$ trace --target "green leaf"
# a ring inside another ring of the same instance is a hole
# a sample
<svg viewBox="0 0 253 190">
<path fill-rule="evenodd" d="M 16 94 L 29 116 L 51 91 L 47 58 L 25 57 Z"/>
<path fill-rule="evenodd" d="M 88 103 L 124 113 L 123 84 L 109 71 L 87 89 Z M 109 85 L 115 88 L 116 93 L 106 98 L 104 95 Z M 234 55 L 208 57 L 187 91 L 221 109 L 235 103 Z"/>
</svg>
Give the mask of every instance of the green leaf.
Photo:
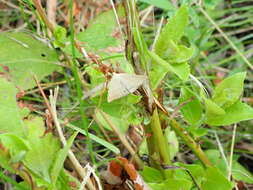
<svg viewBox="0 0 253 190">
<path fill-rule="evenodd" d="M 56 184 L 56 182 L 60 173 L 60 172 L 63 168 L 63 165 L 65 160 L 72 145 L 76 136 L 77 136 L 78 132 L 75 132 L 68 140 L 66 145 L 65 145 L 63 149 L 59 150 L 59 152 L 57 154 L 56 160 L 55 160 L 50 173 L 51 174 L 52 184 L 54 187 Z"/>
<path fill-rule="evenodd" d="M 241 121 L 253 119 L 253 108 L 246 104 L 239 101 L 226 109 L 225 110 L 226 114 L 222 115 L 218 115 L 210 114 L 207 115 L 206 123 L 212 126 L 219 126 L 230 125 L 234 123 L 237 123 Z"/>
<path fill-rule="evenodd" d="M 163 181 L 164 179 L 162 173 L 158 170 L 157 169 L 146 166 L 145 165 L 143 171 L 141 171 L 139 172 L 143 178 L 145 182 L 150 183 L 159 183 Z"/>
<path fill-rule="evenodd" d="M 211 114 L 211 116 L 215 115 L 213 116 L 219 115 L 223 115 L 227 112 L 223 111 L 225 110 L 223 109 L 214 102 L 212 100 L 205 98 L 205 104 L 207 115 L 208 118 Z"/>
<path fill-rule="evenodd" d="M 154 190 L 190 190 L 192 185 L 191 181 L 190 181 L 183 179 L 169 179 L 161 183 L 148 183 L 149 186 Z"/>
<path fill-rule="evenodd" d="M 11 162 L 15 163 L 20 161 L 22 160 L 29 149 L 29 145 L 28 142 L 16 135 L 8 133 L 4 133 L 6 134 L 0 134 L 0 138 L 1 142 L 4 146 L 6 148 L 9 150 L 11 157 Z"/>
<path fill-rule="evenodd" d="M 67 32 L 65 28 L 61 26 L 57 25 L 54 29 L 54 35 L 55 39 L 54 44 L 55 47 L 64 47 L 64 43 L 66 40 Z"/>
<path fill-rule="evenodd" d="M 14 85 L 5 79 L 0 77 L 0 127 L 0 133 L 11 133 L 16 134 L 22 136 L 25 134 L 25 130 L 21 117 L 20 111 L 17 105 L 16 98 L 17 90 Z"/>
<path fill-rule="evenodd" d="M 157 41 L 155 45 L 155 52 L 160 56 L 163 58 L 164 54 L 170 46 L 171 41 L 175 42 L 173 43 L 178 43 L 184 33 L 184 31 L 188 23 L 188 11 L 186 6 L 182 6 L 178 11 L 174 17 L 172 17 L 163 29 L 160 35 L 159 36 Z"/>
<path fill-rule="evenodd" d="M 180 63 L 185 62 L 189 60 L 190 60 L 194 53 L 194 48 L 192 47 L 189 48 L 183 45 L 178 45 L 176 49 L 176 51 L 171 52 L 166 59 L 170 62 L 175 63 Z"/>
<path fill-rule="evenodd" d="M 201 185 L 201 188 L 204 190 L 213 190 L 215 186 L 215 188 L 217 190 L 231 190 L 233 187 L 232 183 L 229 181 L 228 180 L 217 168 L 213 167 L 208 167 L 206 171 L 205 179 Z"/>
<path fill-rule="evenodd" d="M 205 176 L 205 171 L 203 167 L 201 165 L 195 164 L 189 164 L 179 163 L 175 163 L 176 166 L 179 166 L 183 168 L 181 169 L 176 169 L 174 172 L 174 176 L 175 178 L 186 179 L 193 182 L 192 178 L 186 170 L 187 169 L 190 173 L 194 179 L 198 184 L 199 185 L 203 179 L 204 174 Z"/>
<path fill-rule="evenodd" d="M 233 75 L 225 79 L 215 88 L 212 98 L 213 101 L 217 104 L 224 109 L 225 108 L 227 108 L 233 104 L 238 100 L 241 95 L 243 91 L 243 86 L 244 80 L 246 76 L 246 72 L 242 72 Z"/>
<path fill-rule="evenodd" d="M 118 25 L 113 10 L 109 10 L 98 15 L 95 19 L 90 22 L 88 28 L 82 32 L 78 33 L 76 37 L 82 47 L 84 47 L 87 52 L 92 51 L 90 52 L 95 52 L 99 51 L 99 53 L 104 52 L 105 52 L 106 48 L 111 47 L 120 47 L 121 45 L 122 39 L 119 37 L 117 37 L 117 33 L 119 33 Z M 122 7 L 119 7 L 117 11 L 119 17 L 121 17 L 124 13 Z M 66 49 L 67 53 L 71 53 L 71 46 L 67 46 Z M 78 58 L 79 57 L 83 57 L 83 55 L 77 51 L 76 50 Z"/>
<path fill-rule="evenodd" d="M 140 101 L 141 97 L 131 94 L 128 95 L 119 99 L 115 100 L 112 102 L 108 103 L 107 100 L 106 94 L 102 95 L 104 96 L 99 96 L 92 98 L 92 100 L 96 106 L 98 106 L 101 110 L 107 114 L 116 126 L 119 126 L 120 131 L 125 132 L 130 124 L 136 125 L 141 123 L 142 119 L 143 118 L 138 115 L 140 109 L 134 105 L 136 104 Z M 105 121 L 99 112 L 96 112 L 96 117 L 103 126 L 108 129 L 111 130 L 110 125 L 109 127 L 106 121 Z"/>
<path fill-rule="evenodd" d="M 181 88 L 181 91 L 179 100 L 179 104 L 184 104 L 180 109 L 181 112 L 188 123 L 192 125 L 196 125 L 200 120 L 201 119 L 203 110 L 202 107 L 201 103 L 196 95 L 191 91 L 187 88 Z"/>
<path fill-rule="evenodd" d="M 167 61 L 171 63 L 180 63 L 185 62 L 189 60 L 190 60 L 194 53 L 194 48 L 192 47 L 189 48 L 184 45 L 177 45 L 174 41 L 170 40 L 169 39 L 168 46 L 167 51 L 166 49 L 161 57 Z"/>
<path fill-rule="evenodd" d="M 150 51 L 148 51 L 149 54 L 153 62 L 152 69 L 150 73 L 151 83 L 152 89 L 158 88 L 157 87 L 169 71 L 177 75 L 181 80 L 186 81 L 188 78 L 190 74 L 190 69 L 188 64 L 187 63 L 183 63 L 177 64 L 172 65 L 160 57 L 155 53 Z"/>
<path fill-rule="evenodd" d="M 45 130 L 44 123 L 43 119 L 40 117 L 35 117 L 33 118 L 29 118 L 29 120 L 25 121 L 25 123 L 28 129 L 27 141 L 29 142 L 31 148 L 26 155 L 24 162 L 25 166 L 29 168 L 29 169 L 43 180 L 48 183 L 51 183 L 50 170 L 54 160 L 55 160 L 56 154 L 59 150 L 60 148 L 60 144 L 58 140 L 51 135 L 53 134 L 47 133 L 49 134 L 44 134 Z"/>
<path fill-rule="evenodd" d="M 6 73 L 11 79 L 15 84 L 17 86 L 24 90 L 29 89 L 37 85 L 33 79 L 33 74 L 40 80 L 54 71 L 60 67 L 55 64 L 58 62 L 58 57 L 55 50 L 50 49 L 47 45 L 36 39 L 30 35 L 25 33 L 15 33 L 5 32 L 0 34 L 0 63 L 9 69 L 5 69 L 0 66 L 0 71 Z"/>
<path fill-rule="evenodd" d="M 243 181 L 247 183 L 253 183 L 253 175 L 241 165 L 238 161 L 234 159 L 232 162 L 232 175 L 233 179 L 235 179 L 239 181 Z M 223 175 L 227 176 L 228 174 L 228 170 L 227 166 L 228 166 L 222 157 L 219 151 L 218 150 L 210 149 L 205 152 L 211 162 L 221 171 Z M 236 155 L 234 155 L 234 158 L 236 158 Z M 227 160 L 229 160 L 228 157 Z"/>
</svg>

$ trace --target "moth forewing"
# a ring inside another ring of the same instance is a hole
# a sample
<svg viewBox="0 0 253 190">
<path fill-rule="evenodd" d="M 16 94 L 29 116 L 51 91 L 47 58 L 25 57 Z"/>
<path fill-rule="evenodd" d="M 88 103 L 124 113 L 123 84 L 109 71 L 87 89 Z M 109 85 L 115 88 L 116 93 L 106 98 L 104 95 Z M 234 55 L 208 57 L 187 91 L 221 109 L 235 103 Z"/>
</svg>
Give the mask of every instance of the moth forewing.
<svg viewBox="0 0 253 190">
<path fill-rule="evenodd" d="M 118 99 L 136 91 L 147 79 L 148 78 L 144 75 L 139 75 L 123 73 L 113 73 L 113 75 L 107 86 L 108 90 L 108 102 Z"/>
</svg>

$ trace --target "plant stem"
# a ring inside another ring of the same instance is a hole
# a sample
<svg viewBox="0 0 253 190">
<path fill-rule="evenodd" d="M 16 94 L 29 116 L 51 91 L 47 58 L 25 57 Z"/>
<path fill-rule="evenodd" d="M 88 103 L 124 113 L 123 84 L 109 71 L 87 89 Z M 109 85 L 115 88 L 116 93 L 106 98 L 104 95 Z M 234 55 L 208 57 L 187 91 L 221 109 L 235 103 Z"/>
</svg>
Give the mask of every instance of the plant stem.
<svg viewBox="0 0 253 190">
<path fill-rule="evenodd" d="M 199 144 L 197 144 L 194 140 L 185 129 L 184 129 L 178 124 L 176 120 L 172 119 L 171 120 L 170 125 L 174 131 L 175 131 L 177 135 L 181 137 L 186 144 L 194 153 L 199 159 L 203 164 L 205 167 L 210 166 L 212 166 L 212 164 L 209 160 L 206 155 L 201 148 Z"/>
<path fill-rule="evenodd" d="M 82 88 L 81 80 L 79 76 L 78 67 L 78 65 L 76 59 L 75 45 L 74 32 L 74 27 L 73 8 L 73 0 L 70 0 L 69 2 L 70 16 L 70 37 L 72 53 L 72 71 L 74 75 L 77 94 L 78 100 L 80 104 L 79 112 L 80 110 L 81 119 L 83 126 L 86 132 L 88 149 L 89 151 L 90 157 L 93 164 L 96 165 L 95 157 L 94 154 L 92 144 L 88 130 L 88 120 L 84 111 L 85 109 L 84 101 L 82 99 L 83 95 Z"/>
<path fill-rule="evenodd" d="M 53 120 L 55 124 L 60 140 L 65 147 L 67 143 L 67 142 L 65 138 L 59 122 L 58 120 L 56 108 L 56 104 L 58 93 L 58 86 L 55 90 L 54 94 L 53 95 L 51 90 L 50 101 L 50 106 L 52 113 Z M 74 154 L 70 149 L 68 152 L 68 156 L 70 160 L 78 174 L 80 176 L 83 178 L 85 178 L 87 177 L 87 173 L 76 158 Z M 95 188 L 91 180 L 89 178 L 88 181 L 87 186 L 88 186 L 90 190 L 95 190 Z"/>
</svg>

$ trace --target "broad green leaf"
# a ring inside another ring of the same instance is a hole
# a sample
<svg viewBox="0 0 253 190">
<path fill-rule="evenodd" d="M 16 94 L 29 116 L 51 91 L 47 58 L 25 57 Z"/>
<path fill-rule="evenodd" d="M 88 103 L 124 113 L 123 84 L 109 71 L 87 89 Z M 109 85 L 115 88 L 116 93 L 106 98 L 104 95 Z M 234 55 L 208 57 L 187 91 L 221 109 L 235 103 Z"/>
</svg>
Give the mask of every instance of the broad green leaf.
<svg viewBox="0 0 253 190">
<path fill-rule="evenodd" d="M 108 103 L 107 100 L 106 94 L 102 95 L 104 96 L 99 96 L 92 98 L 93 103 L 97 106 L 104 112 L 108 115 L 115 125 L 119 127 L 119 128 L 124 134 L 128 128 L 129 124 L 137 125 L 141 123 L 142 119 L 138 114 L 140 110 L 139 111 L 140 108 L 135 106 L 135 103 L 136 104 L 140 101 L 141 97 L 131 94 L 128 95 L 119 99 L 115 100 L 112 102 Z M 109 127 L 106 121 L 105 121 L 99 112 L 96 112 L 96 117 L 104 127 L 110 130 L 111 130 L 110 125 Z"/>
<path fill-rule="evenodd" d="M 0 63 L 8 68 L 7 70 L 0 66 L 0 71 L 6 73 L 15 84 L 17 86 L 24 90 L 29 89 L 35 86 L 36 84 L 33 78 L 34 75 L 40 80 L 54 71 L 60 67 L 56 65 L 58 61 L 58 57 L 55 50 L 50 49 L 47 45 L 40 41 L 36 39 L 32 36 L 26 33 L 15 33 L 5 32 L 0 34 Z"/>
<path fill-rule="evenodd" d="M 80 41 L 85 43 L 85 47 L 86 47 L 90 48 L 95 51 L 106 48 L 106 47 L 115 46 L 119 45 L 119 40 L 115 37 L 113 37 L 113 33 L 117 25 L 116 19 L 113 10 L 112 10 L 105 12 L 96 17 L 94 21 L 90 23 L 89 27 L 83 32 L 81 32 L 77 35 L 77 39 Z"/>
<path fill-rule="evenodd" d="M 213 190 L 215 186 L 215 190 L 231 190 L 233 187 L 232 183 L 229 181 L 228 180 L 217 168 L 213 167 L 208 167 L 206 171 L 205 179 L 201 185 L 201 188 L 204 190 Z"/>
<path fill-rule="evenodd" d="M 50 172 L 52 181 L 52 185 L 55 186 L 57 180 L 61 170 L 63 169 L 63 165 L 65 160 L 72 145 L 76 136 L 77 136 L 78 132 L 75 132 L 68 140 L 66 145 L 65 145 L 63 149 L 59 150 L 58 154 L 57 152 L 56 160 L 55 160 L 51 170 Z"/>
<path fill-rule="evenodd" d="M 192 47 L 189 48 L 183 45 L 177 45 L 174 41 L 170 40 L 169 40 L 168 44 L 168 48 L 166 49 L 161 57 L 167 61 L 174 64 L 175 63 L 180 63 L 185 62 L 189 60 L 190 60 L 194 53 L 194 48 Z"/>
<path fill-rule="evenodd" d="M 226 109 L 225 110 L 226 114 L 222 115 L 220 115 L 208 114 L 207 117 L 206 123 L 212 126 L 219 126 L 230 125 L 234 123 L 237 123 L 241 121 L 253 119 L 253 108 L 246 104 L 239 101 Z"/>
<path fill-rule="evenodd" d="M 201 165 L 195 164 L 189 164 L 179 163 L 180 162 L 174 164 L 181 167 L 181 168 L 175 170 L 174 173 L 174 177 L 180 179 L 186 179 L 193 182 L 193 179 L 191 178 L 193 177 L 194 179 L 198 184 L 199 185 L 203 179 L 204 174 L 205 176 L 205 171 L 203 167 Z M 192 177 L 188 173 L 189 171 Z M 187 172 L 186 170 L 189 170 Z"/>
<path fill-rule="evenodd" d="M 239 181 L 243 181 L 250 184 L 253 183 L 253 175 L 247 170 L 235 159 L 232 162 L 232 173 L 233 179 L 235 179 Z M 211 162 L 221 171 L 223 175 L 227 176 L 228 174 L 228 166 L 222 157 L 219 151 L 214 149 L 210 149 L 205 152 Z M 236 155 L 234 155 L 234 158 L 236 158 Z M 227 160 L 229 160 L 228 157 Z"/>
<path fill-rule="evenodd" d="M 169 47 L 170 49 L 170 42 L 173 41 L 176 43 L 178 43 L 182 36 L 183 36 L 186 25 L 187 27 L 188 21 L 188 11 L 186 6 L 182 6 L 178 11 L 175 16 L 171 18 L 163 29 L 155 45 L 155 51 L 157 54 L 163 58 L 165 58 L 163 56 L 165 52 Z"/>
<path fill-rule="evenodd" d="M 9 133 L 3 133 L 5 134 L 0 134 L 0 140 L 1 142 L 4 146 L 6 148 L 9 150 L 11 157 L 11 162 L 16 163 L 14 162 L 18 162 L 23 159 L 25 155 L 29 149 L 29 144 L 23 139 L 16 135 Z"/>
<path fill-rule="evenodd" d="M 84 47 L 87 52 L 91 51 L 95 52 L 99 51 L 99 55 L 101 52 L 105 52 L 107 48 L 112 47 L 116 48 L 121 46 L 122 38 L 118 36 L 120 33 L 116 19 L 113 10 L 109 10 L 109 11 L 104 12 L 96 17 L 96 18 L 89 23 L 89 25 L 86 30 L 77 34 L 77 39 L 80 43 L 81 46 Z M 123 11 L 122 7 L 120 7 L 117 11 L 120 18 L 123 14 Z M 71 55 L 71 47 L 69 44 L 66 48 L 66 51 L 70 53 Z M 79 57 L 83 57 L 83 55 L 76 50 L 77 56 Z"/>
<path fill-rule="evenodd" d="M 213 149 L 208 149 L 205 153 L 208 158 L 213 165 L 215 165 L 215 167 L 219 169 L 221 173 L 225 176 L 227 176 L 228 169 L 227 166 L 228 166 L 221 154 L 219 150 Z"/>
<path fill-rule="evenodd" d="M 212 100 L 205 98 L 205 104 L 207 116 L 208 118 L 211 114 L 211 116 L 215 115 L 213 116 L 220 115 L 224 115 L 226 113 L 224 109 L 223 109 L 214 102 Z"/>
<path fill-rule="evenodd" d="M 181 88 L 181 91 L 179 100 L 179 104 L 184 104 L 180 109 L 180 110 L 183 115 L 185 120 L 191 125 L 196 125 L 200 120 L 201 119 L 203 110 L 202 107 L 201 103 L 196 95 L 191 91 L 187 88 Z"/>
<path fill-rule="evenodd" d="M 149 55 L 151 58 L 153 62 L 152 69 L 150 73 L 151 83 L 151 85 L 153 89 L 157 88 L 157 87 L 169 71 L 177 75 L 181 80 L 186 81 L 188 78 L 190 74 L 190 68 L 188 64 L 187 63 L 183 63 L 177 64 L 172 65 L 160 57 L 155 53 L 150 51 L 148 51 Z"/>
<path fill-rule="evenodd" d="M 17 90 L 14 85 L 6 79 L 0 77 L 0 127 L 0 133 L 11 133 L 23 136 L 25 134 L 25 130 L 21 117 L 20 111 L 17 105 L 16 98 Z"/>
<path fill-rule="evenodd" d="M 169 55 L 167 59 L 169 62 L 176 63 L 180 63 L 185 62 L 190 60 L 194 53 L 194 48 L 192 47 L 189 48 L 183 45 L 179 45 L 176 50 L 175 52 L 171 52 Z"/>
<path fill-rule="evenodd" d="M 169 179 L 161 183 L 148 183 L 149 186 L 154 190 L 190 190 L 192 185 L 191 181 L 183 179 Z"/>
<path fill-rule="evenodd" d="M 150 183 L 159 183 L 163 181 L 164 179 L 164 178 L 161 172 L 158 170 L 154 168 L 146 166 L 145 165 L 143 171 L 141 171 L 139 172 L 143 178 L 145 182 Z"/>
<path fill-rule="evenodd" d="M 233 104 L 238 100 L 241 95 L 243 91 L 243 85 L 246 74 L 245 72 L 241 72 L 233 75 L 225 79 L 215 88 L 212 98 L 213 101 L 217 104 L 224 109 L 227 108 Z"/>
<path fill-rule="evenodd" d="M 172 5 L 170 1 L 164 0 L 140 0 L 138 1 L 144 2 L 157 7 L 162 9 L 167 10 L 174 9 L 174 6 Z"/>
<path fill-rule="evenodd" d="M 51 135 L 53 134 L 47 133 L 49 134 L 44 134 L 45 130 L 44 123 L 43 119 L 40 117 L 36 117 L 32 118 L 29 118 L 29 120 L 25 121 L 25 124 L 28 129 L 27 141 L 28 141 L 31 148 L 26 155 L 24 162 L 25 166 L 29 168 L 35 174 L 46 182 L 51 184 L 50 169 L 56 157 L 56 153 L 60 150 L 60 144 L 58 140 Z"/>
</svg>

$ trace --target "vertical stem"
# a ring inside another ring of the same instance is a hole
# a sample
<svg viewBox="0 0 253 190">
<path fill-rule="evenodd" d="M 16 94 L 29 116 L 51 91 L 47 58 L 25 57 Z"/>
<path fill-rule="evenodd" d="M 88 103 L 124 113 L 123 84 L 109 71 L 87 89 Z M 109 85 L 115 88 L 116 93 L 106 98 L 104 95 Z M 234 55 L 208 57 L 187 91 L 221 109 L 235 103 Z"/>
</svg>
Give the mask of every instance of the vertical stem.
<svg viewBox="0 0 253 190">
<path fill-rule="evenodd" d="M 82 99 L 83 96 L 82 87 L 81 81 L 78 74 L 78 65 L 76 59 L 75 45 L 74 32 L 74 27 L 73 8 L 73 0 L 70 0 L 69 2 L 70 16 L 70 37 L 72 52 L 72 70 L 74 75 L 76 86 L 77 94 L 80 105 L 80 109 L 79 109 L 83 126 L 83 127 L 85 130 L 87 137 L 87 143 L 90 156 L 91 159 L 93 164 L 95 164 L 96 163 L 94 154 L 92 144 L 88 130 L 88 120 L 84 111 L 84 102 Z"/>
</svg>

